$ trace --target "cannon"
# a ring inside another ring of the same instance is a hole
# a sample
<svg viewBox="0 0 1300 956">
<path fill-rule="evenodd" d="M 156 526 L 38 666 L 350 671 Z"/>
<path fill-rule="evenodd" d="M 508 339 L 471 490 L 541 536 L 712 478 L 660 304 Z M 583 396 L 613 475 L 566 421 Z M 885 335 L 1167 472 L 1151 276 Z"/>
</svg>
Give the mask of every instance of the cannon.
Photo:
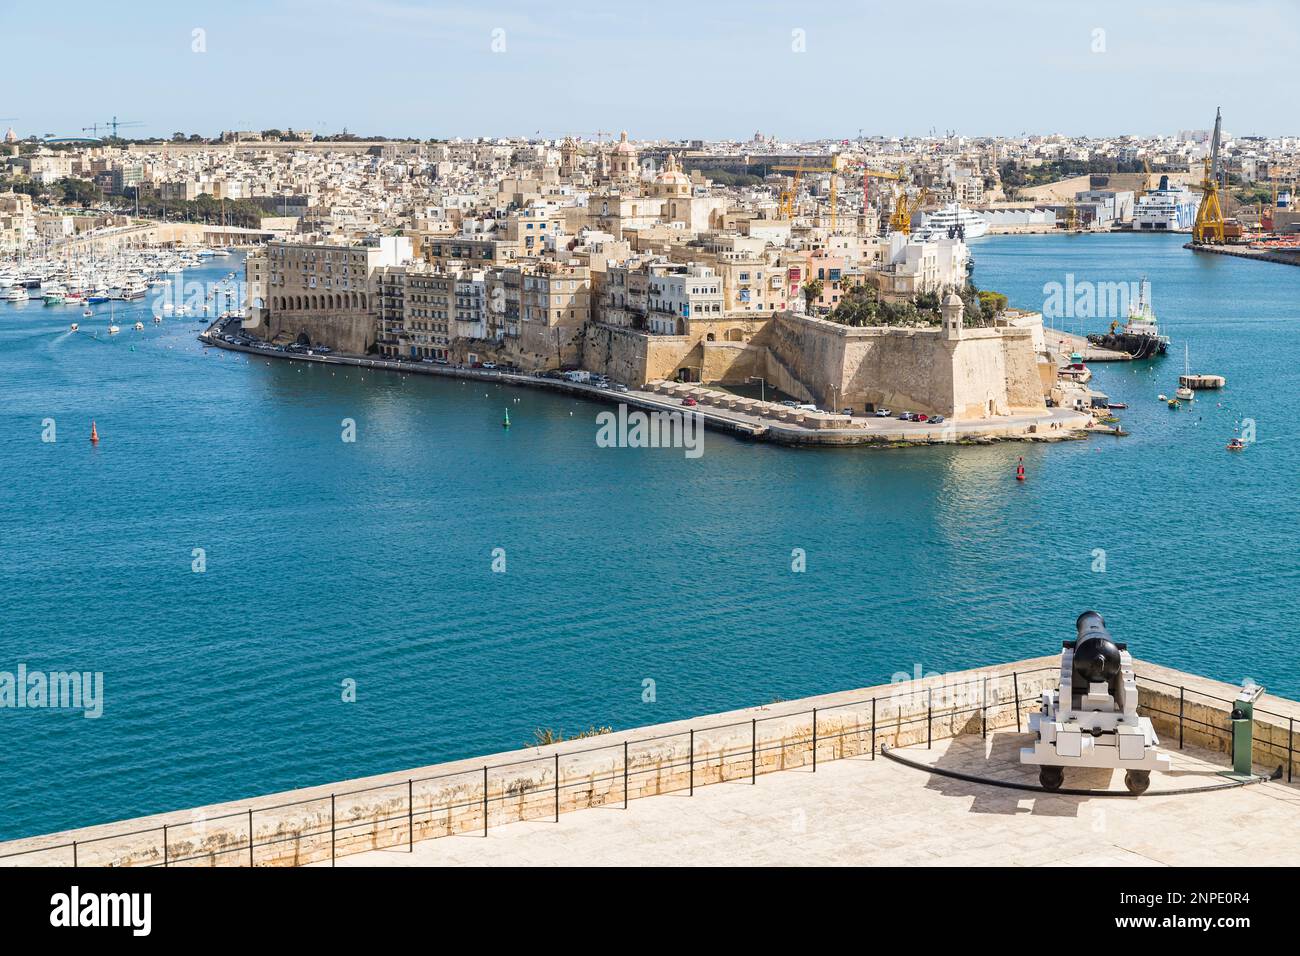
<svg viewBox="0 0 1300 956">
<path fill-rule="evenodd" d="M 1148 789 L 1151 770 L 1169 771 L 1171 759 L 1158 751 L 1159 740 L 1149 718 L 1138 715 L 1138 691 L 1132 663 L 1126 644 L 1114 641 L 1100 613 L 1087 610 L 1076 619 L 1076 639 L 1063 642 L 1059 689 L 1043 691 L 1041 710 L 1030 715 L 1029 730 L 1038 736 L 1033 745 L 1020 750 L 1021 763 L 1040 766 L 1039 783 L 1049 792 L 1061 789 L 1066 767 L 1125 769 L 1125 787 L 1136 796 Z"/>
</svg>

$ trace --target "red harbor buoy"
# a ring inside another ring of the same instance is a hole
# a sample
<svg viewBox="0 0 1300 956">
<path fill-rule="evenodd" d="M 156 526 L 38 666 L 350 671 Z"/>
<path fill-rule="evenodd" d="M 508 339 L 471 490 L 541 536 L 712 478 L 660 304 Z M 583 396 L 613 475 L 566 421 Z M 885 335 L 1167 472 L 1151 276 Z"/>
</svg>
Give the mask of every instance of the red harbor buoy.
<svg viewBox="0 0 1300 956">
<path fill-rule="evenodd" d="M 99 441 L 99 436 L 98 436 L 95 422 L 92 419 L 92 429 L 90 437 L 90 442 L 93 444 L 97 444 Z"/>
<path fill-rule="evenodd" d="M 1016 470 L 1016 480 L 1023 482 L 1026 480 L 1025 468 L 1023 462 L 1023 458 L 1020 458 Z"/>
</svg>

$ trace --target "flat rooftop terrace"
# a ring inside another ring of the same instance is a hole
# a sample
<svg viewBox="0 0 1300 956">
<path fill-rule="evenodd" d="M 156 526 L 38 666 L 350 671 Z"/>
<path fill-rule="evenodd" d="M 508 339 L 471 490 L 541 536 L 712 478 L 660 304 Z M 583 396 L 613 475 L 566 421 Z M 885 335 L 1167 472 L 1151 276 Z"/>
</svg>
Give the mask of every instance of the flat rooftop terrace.
<svg viewBox="0 0 1300 956">
<path fill-rule="evenodd" d="M 710 865 L 1078 866 L 1293 865 L 1300 859 L 1300 788 L 1276 781 L 1216 791 L 1179 794 L 1176 790 L 1222 783 L 1223 755 L 1192 748 L 1172 751 L 1174 772 L 1153 774 L 1151 790 L 1140 797 L 1086 797 L 1027 792 L 954 779 L 867 755 L 819 763 L 815 773 L 808 767 L 695 789 L 693 797 L 680 792 L 562 815 L 558 821 L 533 821 L 503 825 L 489 831 L 415 843 L 412 853 L 406 847 L 365 852 L 338 859 L 337 866 L 435 866 L 584 865 L 607 866 Z M 1017 749 L 1031 740 L 1029 734 L 996 733 L 984 738 L 965 736 L 895 751 L 931 765 L 1034 784 L 1037 768 L 1020 768 Z M 1122 773 L 1070 771 L 1066 787 L 1122 789 Z"/>
<path fill-rule="evenodd" d="M 1028 717 L 1059 681 L 1059 657 L 1039 658 L 771 704 L 201 807 L 0 843 L 0 866 L 370 866 L 543 864 L 1040 865 L 1063 863 L 1174 865 L 1294 864 L 1300 857 L 1300 703 L 1265 694 L 1256 703 L 1252 740 L 1257 779 L 1242 787 L 1223 774 L 1231 766 L 1231 713 L 1238 687 L 1135 660 L 1140 713 L 1150 717 L 1174 769 L 1153 774 L 1146 794 L 1130 796 L 1118 771 L 1067 770 L 1064 793 L 1049 793 L 1037 787 L 1037 769 L 1019 764 L 1019 749 L 1029 741 Z"/>
</svg>

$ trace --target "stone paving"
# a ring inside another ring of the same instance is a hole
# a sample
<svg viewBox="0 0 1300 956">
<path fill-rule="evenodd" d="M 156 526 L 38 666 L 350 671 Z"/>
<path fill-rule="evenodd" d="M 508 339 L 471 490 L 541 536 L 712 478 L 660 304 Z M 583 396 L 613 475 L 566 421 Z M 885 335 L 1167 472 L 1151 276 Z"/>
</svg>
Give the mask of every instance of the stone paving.
<svg viewBox="0 0 1300 956">
<path fill-rule="evenodd" d="M 820 763 L 815 774 L 806 768 L 761 776 L 756 784 L 730 783 L 698 788 L 694 796 L 672 794 L 633 801 L 627 810 L 615 806 L 563 814 L 559 822 L 513 823 L 490 832 L 418 842 L 412 852 L 379 850 L 341 858 L 339 866 L 540 865 L 1170 865 L 1294 865 L 1300 861 L 1300 786 L 1272 782 L 1216 792 L 1161 796 L 1154 791 L 1218 782 L 1224 756 L 1174 750 L 1174 773 L 1153 775 L 1151 792 L 1139 798 L 1075 797 L 1018 791 L 952 779 L 879 758 L 857 757 Z M 995 732 L 986 744 L 976 735 L 900 751 L 912 758 L 958 769 L 1033 780 L 1034 773 L 1019 771 L 1016 754 L 1029 735 Z M 1106 787 L 1104 771 L 1085 779 L 1071 778 L 1069 786 Z"/>
</svg>

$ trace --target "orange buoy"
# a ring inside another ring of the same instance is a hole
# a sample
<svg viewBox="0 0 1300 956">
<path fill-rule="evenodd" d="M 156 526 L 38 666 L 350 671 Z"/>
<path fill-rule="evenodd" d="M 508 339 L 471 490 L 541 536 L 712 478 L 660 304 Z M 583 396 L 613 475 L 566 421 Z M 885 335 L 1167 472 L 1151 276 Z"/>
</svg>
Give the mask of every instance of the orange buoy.
<svg viewBox="0 0 1300 956">
<path fill-rule="evenodd" d="M 90 441 L 93 445 L 99 443 L 99 439 L 95 422 L 92 419 L 92 429 L 90 437 Z"/>
<path fill-rule="evenodd" d="M 1016 470 L 1016 480 L 1022 482 L 1026 480 L 1025 468 L 1023 462 L 1023 458 L 1020 458 Z"/>
</svg>

